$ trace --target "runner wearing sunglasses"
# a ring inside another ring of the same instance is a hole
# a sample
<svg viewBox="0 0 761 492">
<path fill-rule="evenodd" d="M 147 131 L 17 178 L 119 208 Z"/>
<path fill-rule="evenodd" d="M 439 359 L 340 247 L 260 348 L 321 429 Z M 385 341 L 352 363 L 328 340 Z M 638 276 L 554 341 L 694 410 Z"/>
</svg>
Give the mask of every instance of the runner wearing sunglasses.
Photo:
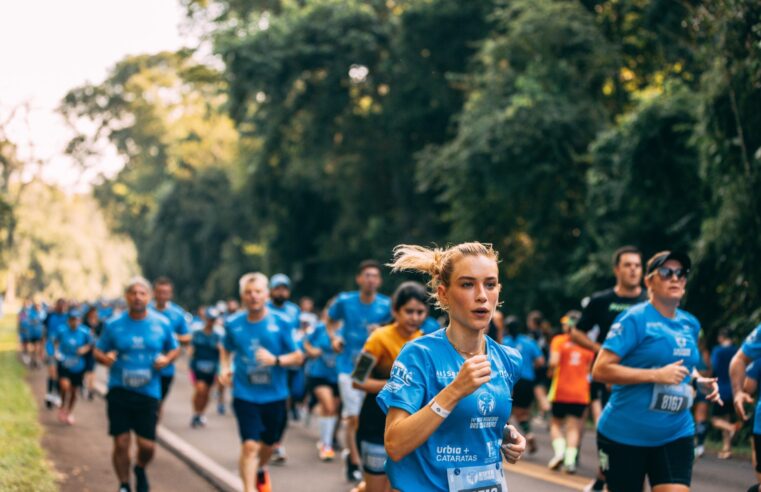
<svg viewBox="0 0 761 492">
<path fill-rule="evenodd" d="M 641 492 L 646 475 L 654 492 L 689 491 L 694 456 L 693 439 L 695 428 L 690 411 L 694 397 L 690 376 L 696 378 L 700 388 L 707 392 L 709 401 L 720 401 L 716 379 L 701 377 L 696 369 L 700 356 L 698 345 L 700 325 L 694 316 L 678 308 L 684 294 L 691 261 L 685 253 L 666 251 L 655 254 L 647 263 L 645 280 L 650 300 L 634 306 L 618 317 L 610 329 L 593 369 L 593 379 L 613 385 L 611 397 L 599 420 L 597 437 L 600 461 L 609 489 L 613 492 Z"/>
</svg>

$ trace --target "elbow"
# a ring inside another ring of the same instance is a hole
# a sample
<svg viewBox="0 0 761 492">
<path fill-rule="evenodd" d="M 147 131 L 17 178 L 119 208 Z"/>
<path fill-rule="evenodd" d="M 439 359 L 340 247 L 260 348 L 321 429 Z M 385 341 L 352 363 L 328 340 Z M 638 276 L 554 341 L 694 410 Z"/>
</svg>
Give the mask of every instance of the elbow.
<svg viewBox="0 0 761 492">
<path fill-rule="evenodd" d="M 392 438 L 386 437 L 384 441 L 384 446 L 389 459 L 396 463 L 406 456 L 407 453 L 403 453 L 399 447 L 397 443 L 396 444 Z"/>
<path fill-rule="evenodd" d="M 595 363 L 592 370 L 592 379 L 597 382 L 604 383 L 609 383 L 607 377 L 607 371 L 605 371 L 605 366 L 599 363 Z"/>
</svg>

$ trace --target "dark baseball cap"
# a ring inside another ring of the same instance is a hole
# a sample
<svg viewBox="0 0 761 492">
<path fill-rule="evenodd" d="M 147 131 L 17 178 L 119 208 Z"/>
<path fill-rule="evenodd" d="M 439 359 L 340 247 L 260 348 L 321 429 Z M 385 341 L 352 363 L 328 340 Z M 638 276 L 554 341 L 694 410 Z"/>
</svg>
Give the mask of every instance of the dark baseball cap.
<svg viewBox="0 0 761 492">
<path fill-rule="evenodd" d="M 669 260 L 675 260 L 681 263 L 682 267 L 687 270 L 691 270 L 692 261 L 686 253 L 679 251 L 662 251 L 654 255 L 648 260 L 646 268 L 646 275 L 649 275 L 664 264 Z"/>
</svg>

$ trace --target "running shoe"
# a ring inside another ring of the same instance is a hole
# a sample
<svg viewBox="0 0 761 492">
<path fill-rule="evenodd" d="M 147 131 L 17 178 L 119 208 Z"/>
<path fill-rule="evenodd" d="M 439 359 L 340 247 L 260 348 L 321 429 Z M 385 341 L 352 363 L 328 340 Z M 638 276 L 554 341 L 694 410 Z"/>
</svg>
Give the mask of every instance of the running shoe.
<svg viewBox="0 0 761 492">
<path fill-rule="evenodd" d="M 201 427 L 206 427 L 207 423 L 207 418 L 203 415 L 202 415 L 198 417 L 198 420 Z"/>
<path fill-rule="evenodd" d="M 351 462 L 350 452 L 347 448 L 342 453 L 344 458 L 346 469 L 346 478 L 348 482 L 358 482 L 362 480 L 362 474 L 357 465 Z"/>
<path fill-rule="evenodd" d="M 319 453 L 318 453 L 320 461 L 327 462 L 332 461 L 335 457 L 335 452 L 331 447 L 321 444 L 319 447 Z"/>
<path fill-rule="evenodd" d="M 280 445 L 274 449 L 273 454 L 271 461 L 273 465 L 284 465 L 287 460 L 286 450 L 284 446 Z"/>
<path fill-rule="evenodd" d="M 64 409 L 60 409 L 58 413 L 58 418 L 59 422 L 64 423 L 68 423 L 68 417 L 66 412 Z"/>
<path fill-rule="evenodd" d="M 272 490 L 270 478 L 268 470 L 259 470 L 257 474 L 257 480 L 256 482 L 257 492 L 271 492 Z"/>
<path fill-rule="evenodd" d="M 601 492 L 605 490 L 605 482 L 599 479 L 595 479 L 586 486 L 583 490 L 583 492 Z"/>
<path fill-rule="evenodd" d="M 53 407 L 54 401 L 53 394 L 51 393 L 46 393 L 45 398 L 45 405 L 47 409 L 52 409 Z"/>
<path fill-rule="evenodd" d="M 150 488 L 145 469 L 139 466 L 135 466 L 133 468 L 136 480 L 136 486 L 135 488 L 136 492 L 149 492 Z"/>
<path fill-rule="evenodd" d="M 534 435 L 531 433 L 532 434 L 528 434 L 525 436 L 527 443 L 527 449 L 529 454 L 532 455 L 536 453 L 538 449 Z"/>
<path fill-rule="evenodd" d="M 571 463 L 564 466 L 564 472 L 567 474 L 572 474 L 570 475 L 576 474 L 577 470 L 577 467 L 575 463 Z"/>
<path fill-rule="evenodd" d="M 193 428 L 197 428 L 200 426 L 199 417 L 196 415 L 195 415 L 191 418 L 190 427 Z"/>
<path fill-rule="evenodd" d="M 700 458 L 704 456 L 705 452 L 705 446 L 703 445 L 697 445 L 694 452 L 695 458 Z"/>
<path fill-rule="evenodd" d="M 118 492 L 131 492 L 131 488 L 129 484 L 130 483 L 125 483 L 121 484 L 118 490 Z"/>
<path fill-rule="evenodd" d="M 547 466 L 551 470 L 556 470 L 560 467 L 564 460 L 563 456 L 558 456 L 556 455 L 549 461 Z"/>
<path fill-rule="evenodd" d="M 73 415 L 74 414 L 68 414 L 66 419 L 66 423 L 71 426 L 73 426 L 74 425 L 76 421 Z"/>
<path fill-rule="evenodd" d="M 217 413 L 220 415 L 225 415 L 226 411 L 226 408 L 224 403 L 218 403 L 217 406 Z"/>
</svg>

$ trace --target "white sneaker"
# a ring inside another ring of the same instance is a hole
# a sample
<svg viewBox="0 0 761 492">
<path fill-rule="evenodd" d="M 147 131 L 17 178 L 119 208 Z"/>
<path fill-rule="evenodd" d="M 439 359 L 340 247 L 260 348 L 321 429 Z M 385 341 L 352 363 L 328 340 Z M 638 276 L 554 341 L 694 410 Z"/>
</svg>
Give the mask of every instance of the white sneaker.
<svg viewBox="0 0 761 492">
<path fill-rule="evenodd" d="M 695 447 L 694 454 L 695 458 L 701 458 L 705 453 L 705 449 L 704 445 L 699 445 Z"/>
<path fill-rule="evenodd" d="M 557 470 L 563 462 L 565 457 L 561 456 L 553 456 L 547 465 L 550 470 Z"/>
</svg>

